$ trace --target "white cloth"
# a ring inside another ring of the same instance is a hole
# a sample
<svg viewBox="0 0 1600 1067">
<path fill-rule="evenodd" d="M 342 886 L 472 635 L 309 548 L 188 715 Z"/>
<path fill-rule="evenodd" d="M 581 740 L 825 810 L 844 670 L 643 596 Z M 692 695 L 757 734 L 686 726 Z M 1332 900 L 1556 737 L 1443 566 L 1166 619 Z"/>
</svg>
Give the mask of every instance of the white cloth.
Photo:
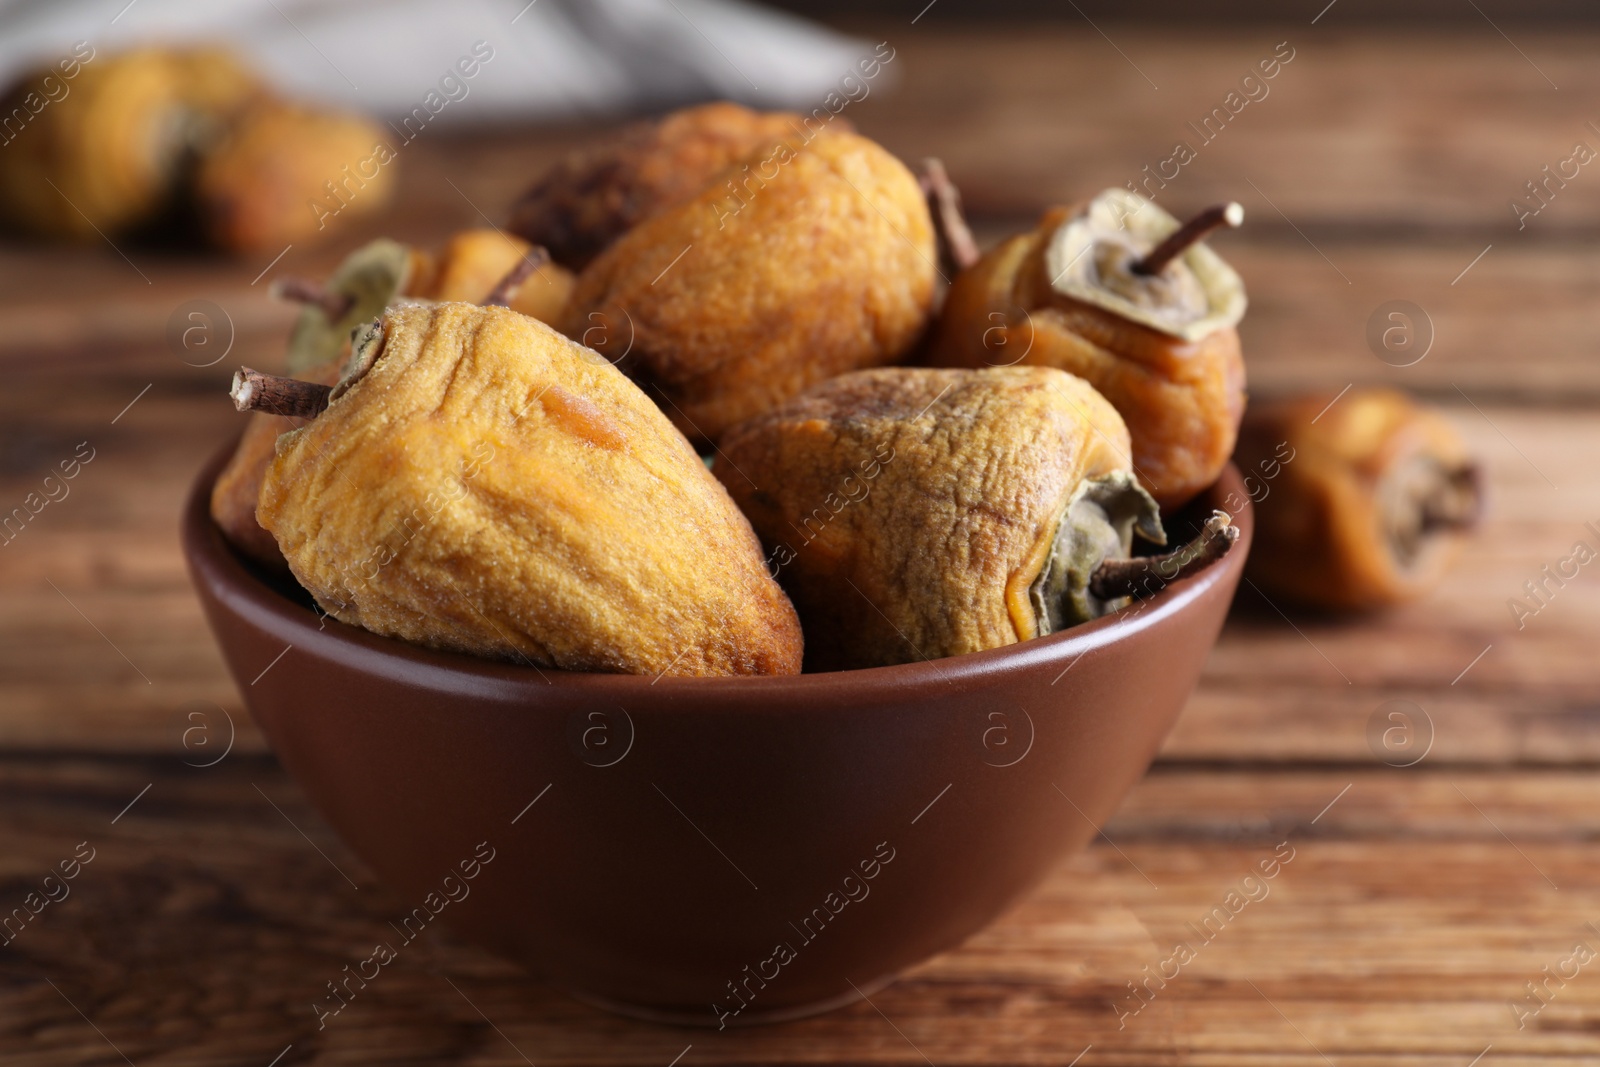
<svg viewBox="0 0 1600 1067">
<path fill-rule="evenodd" d="M 68 55 L 74 43 L 86 40 L 100 58 L 132 46 L 151 43 L 216 42 L 232 46 L 288 95 L 359 110 L 393 121 L 411 113 L 453 73 L 465 90 L 448 81 L 450 123 L 529 118 L 583 118 L 725 96 L 764 108 L 817 107 L 871 47 L 789 15 L 737 0 L 137 0 L 0 0 L 0 80 L 7 83 L 34 65 L 50 64 Z M 493 52 L 469 80 L 456 69 L 481 41 Z"/>
</svg>

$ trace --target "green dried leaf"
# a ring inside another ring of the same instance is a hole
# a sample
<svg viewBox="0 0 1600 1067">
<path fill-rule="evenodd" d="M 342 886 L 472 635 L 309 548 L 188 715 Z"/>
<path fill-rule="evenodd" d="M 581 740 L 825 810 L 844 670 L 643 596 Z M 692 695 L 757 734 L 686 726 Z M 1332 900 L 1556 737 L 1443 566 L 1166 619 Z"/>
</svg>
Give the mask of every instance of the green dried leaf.
<svg viewBox="0 0 1600 1067">
<path fill-rule="evenodd" d="M 1105 559 L 1130 556 L 1134 533 L 1159 546 L 1167 543 L 1156 503 L 1129 473 L 1120 471 L 1102 478 L 1082 483 L 1065 508 L 1048 558 L 1030 591 L 1040 637 L 1097 618 L 1122 606 L 1126 599 L 1101 600 L 1090 590 L 1090 578 Z"/>
<path fill-rule="evenodd" d="M 378 239 L 352 252 L 341 264 L 327 282 L 328 291 L 352 298 L 349 307 L 337 320 L 331 321 L 321 308 L 310 304 L 304 307 L 291 333 L 287 364 L 290 375 L 298 375 L 337 360 L 356 326 L 380 317 L 385 309 L 400 298 L 410 278 L 412 254 L 404 244 L 388 239 Z"/>
</svg>

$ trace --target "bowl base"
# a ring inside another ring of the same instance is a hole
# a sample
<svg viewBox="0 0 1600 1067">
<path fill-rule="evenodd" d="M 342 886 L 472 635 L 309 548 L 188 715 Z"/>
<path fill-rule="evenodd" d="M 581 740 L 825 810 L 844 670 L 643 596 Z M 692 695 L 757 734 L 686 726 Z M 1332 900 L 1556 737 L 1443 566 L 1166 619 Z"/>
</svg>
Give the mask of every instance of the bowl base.
<svg viewBox="0 0 1600 1067">
<path fill-rule="evenodd" d="M 591 1006 L 619 1015 L 653 1023 L 708 1029 L 736 1028 L 780 1023 L 809 1017 L 832 1011 L 869 997 L 892 983 L 899 975 L 889 974 L 860 985 L 848 992 L 804 1004 L 757 1011 L 746 1010 L 728 1018 L 724 1024 L 708 1005 L 705 1010 L 695 1011 L 634 1004 L 609 998 L 583 990 L 566 988 L 568 995 Z"/>
</svg>

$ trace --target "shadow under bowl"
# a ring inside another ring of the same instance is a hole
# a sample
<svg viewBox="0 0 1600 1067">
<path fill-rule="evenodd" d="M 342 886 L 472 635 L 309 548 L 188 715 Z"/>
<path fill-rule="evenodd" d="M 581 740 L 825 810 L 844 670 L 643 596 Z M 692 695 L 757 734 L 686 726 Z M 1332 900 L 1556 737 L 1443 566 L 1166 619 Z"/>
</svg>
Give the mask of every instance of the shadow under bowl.
<svg viewBox="0 0 1600 1067">
<path fill-rule="evenodd" d="M 1253 529 L 1249 506 L 1234 518 L 1243 536 L 1225 560 L 1118 614 L 1047 637 L 959 657 L 880 668 L 789 677 L 666 678 L 545 671 L 418 648 L 322 617 L 299 588 L 256 571 L 230 549 L 208 515 L 209 493 L 231 447 L 204 467 L 182 518 L 183 548 L 205 612 L 246 704 L 283 764 L 346 843 L 415 910 L 395 925 L 394 951 L 435 920 L 591 1003 L 657 1021 L 720 1026 L 793 1018 L 848 1003 L 985 926 L 1091 838 L 1146 769 L 1194 687 L 1239 581 Z M 1168 525 L 1177 537 L 1189 537 L 1212 507 L 1247 495 L 1231 465 L 1209 493 Z"/>
</svg>

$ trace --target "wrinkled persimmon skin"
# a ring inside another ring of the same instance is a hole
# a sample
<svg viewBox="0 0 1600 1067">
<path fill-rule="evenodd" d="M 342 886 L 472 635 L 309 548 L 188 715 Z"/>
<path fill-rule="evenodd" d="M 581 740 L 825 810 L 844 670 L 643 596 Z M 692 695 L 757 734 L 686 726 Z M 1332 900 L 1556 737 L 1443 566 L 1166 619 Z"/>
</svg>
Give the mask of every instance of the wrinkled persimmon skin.
<svg viewBox="0 0 1600 1067">
<path fill-rule="evenodd" d="M 261 485 L 275 450 L 275 443 L 279 434 L 293 428 L 293 422 L 285 417 L 256 413 L 251 415 L 234 453 L 215 481 L 210 499 L 210 514 L 227 541 L 241 554 L 277 572 L 286 574 L 288 569 L 275 540 L 256 520 L 256 507 Z"/>
<path fill-rule="evenodd" d="M 1304 606 L 1339 611 L 1371 610 L 1415 599 L 1436 585 L 1459 551 L 1464 539 L 1460 531 L 1435 531 L 1416 560 L 1403 564 L 1387 538 L 1378 489 L 1387 471 L 1418 455 L 1431 456 L 1447 466 L 1467 467 L 1472 461 L 1458 433 L 1441 414 L 1419 406 L 1403 393 L 1385 389 L 1354 389 L 1342 397 L 1321 394 L 1253 406 L 1245 418 L 1235 459 L 1250 486 L 1260 486 L 1254 508 L 1257 530 L 1245 573 L 1269 596 Z"/>
<path fill-rule="evenodd" d="M 359 191 L 337 199 L 328 193 L 325 185 L 375 158 L 375 145 L 386 138 L 382 128 L 360 116 L 327 112 L 265 99 L 248 107 L 235 119 L 223 141 L 203 156 L 193 182 L 200 221 L 210 243 L 239 255 L 281 250 L 285 244 L 321 239 L 328 229 L 347 225 L 355 218 L 385 210 L 398 188 L 394 165 L 377 166 L 370 177 L 362 177 Z"/>
<path fill-rule="evenodd" d="M 185 132 L 198 123 L 209 128 L 227 124 L 240 109 L 263 94 L 265 86 L 232 55 L 223 49 L 143 47 L 115 54 L 92 48 L 68 83 L 51 66 L 29 72 L 4 93 L 0 116 L 31 113 L 23 101 L 48 97 L 46 79 L 68 87 L 29 123 L 24 136 L 10 131 L 0 154 L 0 219 L 10 228 L 45 237 L 95 242 L 139 226 L 172 207 L 176 179 L 190 145 Z"/>
<path fill-rule="evenodd" d="M 240 553 L 275 572 L 288 575 L 288 567 L 274 538 L 257 522 L 256 511 L 261 487 L 274 454 L 277 436 L 301 425 L 303 421 L 260 412 L 251 414 L 233 455 L 218 476 L 210 497 L 210 515 L 228 542 Z M 327 364 L 304 374 L 303 379 L 331 385 L 338 381 L 338 364 Z"/>
<path fill-rule="evenodd" d="M 802 639 L 793 608 L 768 572 L 750 526 L 686 441 L 643 394 L 615 368 L 541 323 L 502 307 L 397 305 L 384 316 L 381 348 L 364 375 L 347 374 L 326 410 L 303 429 L 281 436 L 259 498 L 258 519 L 274 535 L 297 580 L 335 617 L 373 632 L 440 649 L 572 670 L 644 674 L 709 675 L 797 673 Z"/>
<path fill-rule="evenodd" d="M 611 359 L 644 387 L 691 440 L 713 441 L 734 424 L 773 408 L 811 385 L 840 373 L 896 361 L 915 343 L 928 321 L 934 293 L 934 235 L 927 205 L 914 177 L 898 160 L 868 139 L 828 128 L 805 144 L 782 144 L 757 152 L 753 168 L 767 180 L 741 200 L 719 185 L 636 226 L 581 272 L 562 328 Z"/>
<path fill-rule="evenodd" d="M 801 116 L 787 112 L 757 112 L 732 103 L 717 102 L 675 111 L 658 121 L 632 125 L 598 146 L 574 153 L 551 169 L 513 206 L 509 230 L 548 249 L 556 261 L 576 269 L 584 266 L 620 236 L 645 219 L 698 194 L 727 167 L 765 145 L 794 135 L 803 128 Z M 849 130 L 848 122 L 836 118 L 829 126 Z"/>
<path fill-rule="evenodd" d="M 256 412 L 250 418 L 233 456 L 218 477 L 211 499 L 211 515 L 230 543 L 244 555 L 278 572 L 289 571 L 275 540 L 258 523 L 255 516 L 260 490 L 279 434 L 295 428 L 296 422 L 277 416 Z M 402 296 L 440 301 L 481 302 L 517 262 L 534 251 L 531 245 L 490 228 L 463 230 L 452 236 L 436 259 L 420 249 L 408 248 L 410 263 L 399 289 Z M 546 262 L 517 288 L 510 301 L 511 309 L 548 323 L 557 320 L 570 292 L 574 276 L 563 267 Z M 349 340 L 345 337 L 337 358 L 296 372 L 297 377 L 331 386 L 339 379 L 339 369 L 349 354 Z M 313 308 L 302 314 L 321 314 Z"/>
<path fill-rule="evenodd" d="M 1245 374 L 1237 330 L 1226 326 L 1193 344 L 1053 291 L 1044 270 L 1044 245 L 1068 214 L 1060 210 L 1047 214 L 1036 231 L 1007 240 L 954 280 L 933 337 L 929 362 L 939 366 L 970 367 L 1032 365 L 1057 367 L 1087 380 L 1120 411 L 1132 436 L 1134 473 L 1166 511 L 1178 507 L 1215 482 L 1233 450 L 1245 403 Z"/>
<path fill-rule="evenodd" d="M 998 647 L 1038 636 L 1037 619 L 1028 595 L 1048 556 L 1066 505 L 1082 481 L 1127 469 L 1128 433 L 1114 409 L 1087 384 L 1053 368 L 1021 367 L 974 371 L 886 368 L 839 376 L 728 433 L 713 469 L 752 521 L 806 628 L 808 669 L 836 670 L 924 660 Z"/>
</svg>

